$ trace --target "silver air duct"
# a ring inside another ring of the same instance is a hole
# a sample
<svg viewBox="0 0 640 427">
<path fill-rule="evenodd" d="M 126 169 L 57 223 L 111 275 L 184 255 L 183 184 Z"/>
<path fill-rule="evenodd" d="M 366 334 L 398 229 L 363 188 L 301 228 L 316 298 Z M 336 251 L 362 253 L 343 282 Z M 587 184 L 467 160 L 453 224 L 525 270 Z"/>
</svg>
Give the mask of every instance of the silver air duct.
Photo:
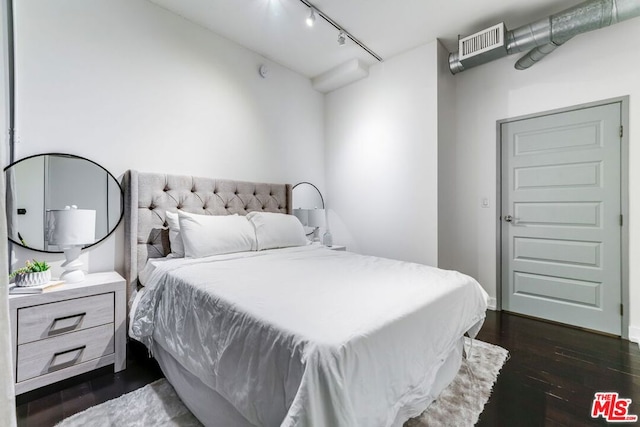
<svg viewBox="0 0 640 427">
<path fill-rule="evenodd" d="M 590 0 L 551 16 L 520 27 L 510 31 L 501 23 L 459 40 L 459 51 L 449 54 L 449 65 L 451 72 L 455 74 L 475 66 L 515 53 L 529 51 L 515 63 L 515 69 L 522 70 L 527 69 L 576 35 L 609 26 L 628 19 L 640 16 L 640 0 Z"/>
</svg>

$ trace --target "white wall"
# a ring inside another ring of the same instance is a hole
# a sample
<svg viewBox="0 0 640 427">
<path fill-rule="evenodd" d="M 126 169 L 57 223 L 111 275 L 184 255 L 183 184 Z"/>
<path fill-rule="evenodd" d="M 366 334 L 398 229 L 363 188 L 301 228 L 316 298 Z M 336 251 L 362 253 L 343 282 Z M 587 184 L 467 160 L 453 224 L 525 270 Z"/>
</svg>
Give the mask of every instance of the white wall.
<svg viewBox="0 0 640 427">
<path fill-rule="evenodd" d="M 335 244 L 344 244 L 355 252 L 437 265 L 437 223 L 438 219 L 437 196 L 437 140 L 437 51 L 439 43 L 434 41 L 371 67 L 369 77 L 327 95 L 325 109 L 327 204 L 330 212 L 329 219 Z"/>
<path fill-rule="evenodd" d="M 456 145 L 456 78 L 449 72 L 448 61 L 449 53 L 443 46 L 439 44 L 438 55 L 438 181 L 438 268 L 451 268 L 444 264 L 451 259 L 455 259 L 455 249 L 451 245 L 449 239 L 449 231 L 455 229 L 455 218 L 449 213 L 454 205 L 456 190 L 456 164 L 455 159 L 456 153 L 455 149 Z"/>
<path fill-rule="evenodd" d="M 455 168 L 455 175 L 450 190 L 456 196 L 443 207 L 451 216 L 451 221 L 439 229 L 441 240 L 450 242 L 448 250 L 441 252 L 441 265 L 457 269 L 476 277 L 492 297 L 496 297 L 496 121 L 508 118 L 626 95 L 630 95 L 630 213 L 630 293 L 631 333 L 640 339 L 640 266 L 637 262 L 640 246 L 640 171 L 640 108 L 637 101 L 640 96 L 640 52 L 636 46 L 640 36 L 640 19 L 634 19 L 599 31 L 578 36 L 527 71 L 517 71 L 512 67 L 518 56 L 511 56 L 464 72 L 456 76 L 457 104 L 457 134 L 454 164 L 440 164 L 440 168 Z M 490 209 L 480 208 L 481 197 L 489 197 Z"/>
<path fill-rule="evenodd" d="M 99 163 L 118 178 L 128 169 L 155 172 L 178 173 L 234 179 L 292 183 L 309 180 L 324 190 L 323 96 L 312 89 L 310 81 L 295 73 L 144 0 L 21 0 L 15 2 L 17 78 L 17 158 L 44 152 L 65 152 L 86 157 Z M 116 269 L 122 271 L 124 242 L 122 224 L 116 234 L 91 251 L 85 259 L 92 271 Z M 17 263 L 40 254 L 17 248 Z M 256 71 L 263 62 L 271 68 L 268 78 L 263 80 Z M 51 255 L 43 258 L 61 260 L 61 255 Z"/>
</svg>

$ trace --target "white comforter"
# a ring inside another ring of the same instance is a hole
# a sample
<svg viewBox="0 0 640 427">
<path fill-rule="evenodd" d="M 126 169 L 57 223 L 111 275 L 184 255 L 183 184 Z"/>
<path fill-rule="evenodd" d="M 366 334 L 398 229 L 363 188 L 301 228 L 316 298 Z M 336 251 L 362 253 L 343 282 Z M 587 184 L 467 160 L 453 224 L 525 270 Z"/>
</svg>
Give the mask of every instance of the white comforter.
<svg viewBox="0 0 640 427">
<path fill-rule="evenodd" d="M 485 316 L 487 295 L 476 281 L 463 274 L 420 265 L 309 246 L 305 247 L 226 255 L 199 259 L 176 259 L 156 264 L 134 314 L 131 328 L 133 337 L 149 345 L 154 339 L 187 369 L 228 400 L 251 424 L 267 426 L 393 426 L 421 412 L 436 397 L 428 395 L 437 370 L 462 335 L 468 331 L 476 332 Z"/>
</svg>

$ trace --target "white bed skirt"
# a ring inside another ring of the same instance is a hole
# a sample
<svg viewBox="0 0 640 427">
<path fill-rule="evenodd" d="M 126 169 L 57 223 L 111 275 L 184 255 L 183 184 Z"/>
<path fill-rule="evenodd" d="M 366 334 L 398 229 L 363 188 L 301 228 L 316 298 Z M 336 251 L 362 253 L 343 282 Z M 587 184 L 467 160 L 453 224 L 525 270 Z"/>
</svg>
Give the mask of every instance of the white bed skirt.
<svg viewBox="0 0 640 427">
<path fill-rule="evenodd" d="M 207 427 L 255 427 L 250 423 L 225 399 L 215 391 L 207 386 L 176 361 L 173 357 L 156 342 L 154 342 L 153 353 L 167 379 L 172 385 L 183 402 L 198 419 Z M 461 337 L 460 341 L 451 352 L 437 373 L 430 395 L 437 397 L 455 377 L 461 365 L 464 339 Z M 394 425 L 400 427 L 407 419 L 398 419 Z"/>
</svg>

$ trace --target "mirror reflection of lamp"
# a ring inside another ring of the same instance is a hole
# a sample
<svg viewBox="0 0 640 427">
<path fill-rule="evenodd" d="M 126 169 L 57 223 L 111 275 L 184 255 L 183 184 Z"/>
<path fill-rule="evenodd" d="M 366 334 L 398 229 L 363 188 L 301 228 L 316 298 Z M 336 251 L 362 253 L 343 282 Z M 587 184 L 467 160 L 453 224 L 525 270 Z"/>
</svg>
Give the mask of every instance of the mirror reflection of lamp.
<svg viewBox="0 0 640 427">
<path fill-rule="evenodd" d="M 79 258 L 82 247 L 95 242 L 95 234 L 96 214 L 96 210 L 79 209 L 74 205 L 70 207 L 66 205 L 65 209 L 48 211 L 48 242 L 59 247 L 64 252 L 66 260 L 62 265 L 65 270 L 61 275 L 60 279 L 68 283 L 75 283 L 83 281 L 85 277 L 84 273 L 81 269 L 83 265 Z"/>
</svg>

